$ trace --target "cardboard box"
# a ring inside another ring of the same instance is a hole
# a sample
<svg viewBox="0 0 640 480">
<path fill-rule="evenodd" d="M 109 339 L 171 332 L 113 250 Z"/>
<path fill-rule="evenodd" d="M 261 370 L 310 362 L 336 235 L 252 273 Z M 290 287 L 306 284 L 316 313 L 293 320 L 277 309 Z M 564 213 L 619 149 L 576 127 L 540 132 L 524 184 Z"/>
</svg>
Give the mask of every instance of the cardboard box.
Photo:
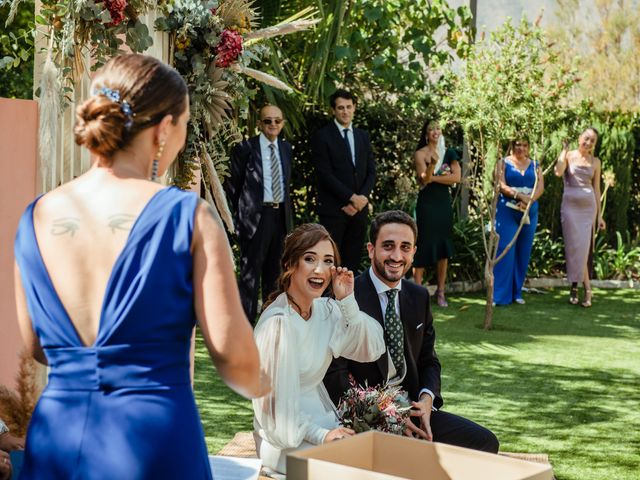
<svg viewBox="0 0 640 480">
<path fill-rule="evenodd" d="M 486 479 L 497 480 L 553 480 L 553 476 L 551 466 L 529 462 L 473 450 L 383 433 L 377 431 L 364 433 L 346 439 L 295 452 L 287 456 L 287 480 L 296 480 L 472 480 Z"/>
</svg>

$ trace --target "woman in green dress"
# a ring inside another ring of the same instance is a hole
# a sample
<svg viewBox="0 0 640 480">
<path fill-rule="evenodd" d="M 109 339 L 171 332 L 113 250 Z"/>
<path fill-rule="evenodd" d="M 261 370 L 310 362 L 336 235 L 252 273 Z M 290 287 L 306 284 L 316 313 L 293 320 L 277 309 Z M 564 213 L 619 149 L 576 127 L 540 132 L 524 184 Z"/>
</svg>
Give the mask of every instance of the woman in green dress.
<svg viewBox="0 0 640 480">
<path fill-rule="evenodd" d="M 425 268 L 436 266 L 437 280 L 436 300 L 440 307 L 448 307 L 445 295 L 445 288 L 448 260 L 454 253 L 453 240 L 453 212 L 451 195 L 449 190 L 452 185 L 460 182 L 461 170 L 458 153 L 452 149 L 445 149 L 440 125 L 437 120 L 428 120 L 422 128 L 419 142 L 414 155 L 414 162 L 418 182 L 421 188 L 416 205 L 416 216 L 418 228 L 417 251 L 414 260 L 414 281 L 422 285 Z"/>
</svg>

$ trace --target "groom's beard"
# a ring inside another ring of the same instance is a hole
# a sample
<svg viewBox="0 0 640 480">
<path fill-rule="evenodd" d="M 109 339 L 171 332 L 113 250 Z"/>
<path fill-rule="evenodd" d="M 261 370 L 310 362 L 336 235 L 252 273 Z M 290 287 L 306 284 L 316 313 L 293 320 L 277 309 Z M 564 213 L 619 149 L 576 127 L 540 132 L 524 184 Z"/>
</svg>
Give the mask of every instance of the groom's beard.
<svg viewBox="0 0 640 480">
<path fill-rule="evenodd" d="M 385 267 L 385 262 L 383 262 L 374 257 L 373 262 L 373 266 L 375 271 L 378 275 L 384 279 L 389 282 L 397 282 L 401 280 L 409 269 L 411 265 L 404 262 L 390 262 L 393 263 L 402 263 L 403 265 L 400 271 L 396 272 L 392 272 L 388 271 Z"/>
</svg>

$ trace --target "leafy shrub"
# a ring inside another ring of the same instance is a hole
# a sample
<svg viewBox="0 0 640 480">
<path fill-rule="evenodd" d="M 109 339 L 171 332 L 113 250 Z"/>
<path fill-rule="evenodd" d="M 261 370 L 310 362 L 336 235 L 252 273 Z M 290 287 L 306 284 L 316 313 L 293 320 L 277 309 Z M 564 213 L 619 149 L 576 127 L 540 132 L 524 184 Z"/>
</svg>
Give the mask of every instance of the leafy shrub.
<svg viewBox="0 0 640 480">
<path fill-rule="evenodd" d="M 537 277 L 544 276 L 563 277 L 565 270 L 565 265 L 564 244 L 561 238 L 554 239 L 549 228 L 538 228 L 534 240 L 528 270 L 528 277 Z"/>
<path fill-rule="evenodd" d="M 449 281 L 475 281 L 483 278 L 484 274 L 484 270 L 485 256 L 482 237 L 482 229 L 479 220 L 472 218 L 468 218 L 457 221 L 454 225 L 453 232 L 453 237 L 455 252 L 454 256 L 449 261 Z"/>
<path fill-rule="evenodd" d="M 11 9 L 10 2 L 0 2 L 0 24 L 2 28 L 0 35 L 0 97 L 28 99 L 33 98 L 34 42 L 33 32 L 35 15 L 33 1 L 22 1 L 18 6 L 14 21 L 8 25 L 4 25 Z"/>
<path fill-rule="evenodd" d="M 604 237 L 600 236 L 597 238 L 594 259 L 594 269 L 598 279 L 635 280 L 640 280 L 640 243 L 637 238 L 632 242 L 628 235 L 625 242 L 620 232 L 616 232 L 616 248 L 611 247 L 604 241 Z"/>
<path fill-rule="evenodd" d="M 371 199 L 372 214 L 391 209 L 399 209 L 412 213 L 417 196 L 418 189 L 415 179 L 413 163 L 413 155 L 423 120 L 422 118 L 406 118 L 397 107 L 387 103 L 368 103 L 364 101 L 358 103 L 358 109 L 354 122 L 355 126 L 368 131 L 375 154 L 377 174 L 377 179 Z M 292 174 L 292 193 L 294 204 L 296 224 L 317 220 L 316 209 L 316 187 L 317 181 L 312 163 L 310 139 L 314 132 L 333 120 L 329 115 L 308 111 L 305 115 L 305 132 L 288 139 L 294 147 L 294 164 Z"/>
</svg>

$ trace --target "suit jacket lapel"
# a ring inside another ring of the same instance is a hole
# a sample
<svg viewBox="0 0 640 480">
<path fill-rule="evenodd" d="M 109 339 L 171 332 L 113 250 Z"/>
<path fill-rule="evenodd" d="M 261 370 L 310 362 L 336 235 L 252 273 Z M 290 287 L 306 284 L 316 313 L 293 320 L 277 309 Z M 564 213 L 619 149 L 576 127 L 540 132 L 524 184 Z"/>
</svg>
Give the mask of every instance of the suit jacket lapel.
<svg viewBox="0 0 640 480">
<path fill-rule="evenodd" d="M 352 161 L 351 152 L 349 147 L 344 139 L 343 128 L 336 125 L 334 120 L 332 131 L 333 129 L 334 140 L 337 144 L 341 145 L 342 150 L 345 155 L 345 158 L 352 167 L 354 162 Z M 355 147 L 355 135 L 354 137 L 354 149 Z"/>
<path fill-rule="evenodd" d="M 263 184 L 264 178 L 262 159 L 262 155 L 260 141 L 260 137 L 259 135 L 250 139 L 250 143 L 252 144 L 253 152 L 252 158 L 254 159 L 254 168 L 259 179 L 261 185 Z"/>
<path fill-rule="evenodd" d="M 360 297 L 362 304 L 360 308 L 367 314 L 378 321 L 384 329 L 384 317 L 377 292 L 370 277 L 369 269 L 362 274 L 365 276 L 364 288 Z M 386 382 L 388 374 L 388 356 L 386 350 L 383 355 L 379 357 L 376 363 L 382 375 L 384 381 Z"/>
<path fill-rule="evenodd" d="M 358 169 L 359 165 L 359 153 L 361 149 L 361 144 L 360 140 L 361 140 L 357 130 L 353 127 L 352 128 L 354 143 L 354 155 L 355 159 L 354 168 Z"/>
<path fill-rule="evenodd" d="M 413 349 L 411 348 L 410 335 L 415 331 L 415 318 L 416 310 L 414 298 L 405 292 L 403 295 L 403 289 L 401 289 L 399 293 L 399 300 L 400 318 L 403 324 L 404 333 L 405 357 L 407 364 L 411 361 L 413 361 Z M 403 284 L 406 280 L 402 280 Z"/>
<path fill-rule="evenodd" d="M 283 141 L 278 137 L 278 148 L 280 157 L 280 161 L 283 174 L 283 180 L 285 192 L 289 192 L 289 181 L 291 173 L 290 170 L 291 162 L 287 155 L 287 150 L 285 149 Z"/>
</svg>

